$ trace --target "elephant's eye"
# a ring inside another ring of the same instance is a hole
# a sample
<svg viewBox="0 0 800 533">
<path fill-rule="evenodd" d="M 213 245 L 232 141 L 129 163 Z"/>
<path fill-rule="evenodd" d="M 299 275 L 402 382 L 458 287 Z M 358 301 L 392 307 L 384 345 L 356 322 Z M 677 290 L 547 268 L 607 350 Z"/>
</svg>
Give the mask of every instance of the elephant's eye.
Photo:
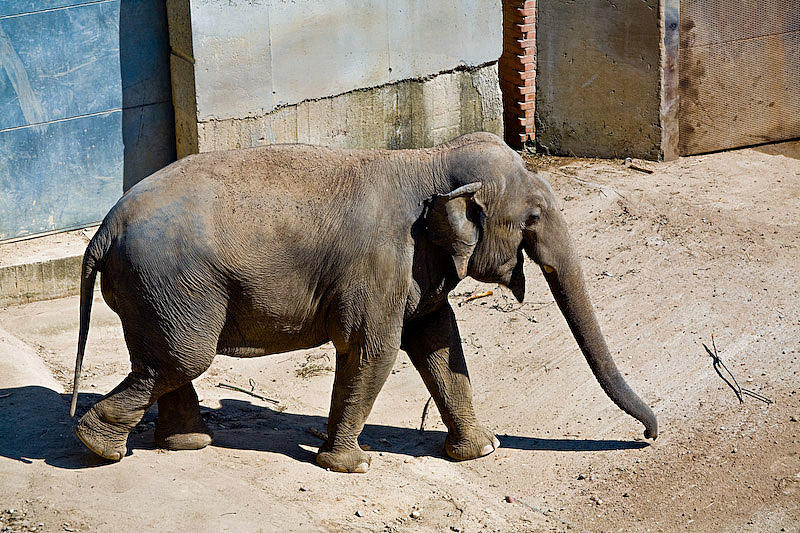
<svg viewBox="0 0 800 533">
<path fill-rule="evenodd" d="M 531 226 L 537 222 L 540 218 L 540 214 L 538 213 L 530 213 L 527 218 L 525 224 L 527 226 Z"/>
</svg>

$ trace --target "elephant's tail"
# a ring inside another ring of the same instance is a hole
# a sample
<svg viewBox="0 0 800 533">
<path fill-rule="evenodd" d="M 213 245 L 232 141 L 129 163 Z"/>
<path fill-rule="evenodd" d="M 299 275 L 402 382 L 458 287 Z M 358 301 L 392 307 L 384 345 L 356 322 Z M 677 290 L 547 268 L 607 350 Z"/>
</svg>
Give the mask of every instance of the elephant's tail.
<svg viewBox="0 0 800 533">
<path fill-rule="evenodd" d="M 80 296 L 80 322 L 77 353 L 70 410 L 70 417 L 75 415 L 81 371 L 90 322 L 91 309 L 93 301 L 94 287 L 98 271 L 102 268 L 103 261 L 111 245 L 111 235 L 106 223 L 103 223 L 89 243 L 84 254 L 81 271 Z"/>
</svg>

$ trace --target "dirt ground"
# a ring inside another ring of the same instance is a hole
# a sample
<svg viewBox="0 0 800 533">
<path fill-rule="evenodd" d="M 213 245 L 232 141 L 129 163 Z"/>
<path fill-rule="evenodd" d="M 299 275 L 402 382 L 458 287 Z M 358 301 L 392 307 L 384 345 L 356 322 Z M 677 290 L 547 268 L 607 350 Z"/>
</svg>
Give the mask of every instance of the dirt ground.
<svg viewBox="0 0 800 533">
<path fill-rule="evenodd" d="M 331 473 L 314 465 L 314 454 L 321 441 L 314 433 L 324 431 L 332 379 L 332 347 L 246 360 L 220 356 L 196 385 L 216 442 L 197 452 L 166 452 L 152 448 L 153 416 L 151 412 L 129 440 L 130 455 L 115 465 L 97 459 L 76 440 L 67 411 L 78 324 L 77 297 L 0 309 L 0 531 L 565 531 L 800 531 L 800 227 L 800 141 L 644 165 L 655 172 L 648 174 L 624 167 L 621 162 L 532 156 L 529 162 L 549 179 L 561 200 L 582 258 L 589 289 L 613 355 L 630 384 L 654 409 L 660 421 L 659 439 L 651 445 L 641 439 L 642 426 L 615 407 L 597 385 L 536 267 L 527 263 L 528 290 L 525 304 L 517 305 L 507 290 L 466 280 L 452 294 L 467 354 L 479 417 L 498 434 L 502 447 L 489 457 L 462 463 L 450 462 L 443 453 L 444 428 L 434 406 L 421 433 L 418 429 L 428 392 L 402 352 L 360 438 L 373 454 L 372 469 L 365 475 Z M 79 408 L 81 413 L 127 374 L 128 360 L 118 321 L 98 295 L 93 314 Z M 742 404 L 712 367 L 712 335 L 722 360 L 743 388 L 772 399 L 771 405 L 746 394 Z M 218 385 L 230 383 L 278 401 L 277 405 Z M 469 294 L 488 290 L 494 295 L 464 303 Z"/>
</svg>

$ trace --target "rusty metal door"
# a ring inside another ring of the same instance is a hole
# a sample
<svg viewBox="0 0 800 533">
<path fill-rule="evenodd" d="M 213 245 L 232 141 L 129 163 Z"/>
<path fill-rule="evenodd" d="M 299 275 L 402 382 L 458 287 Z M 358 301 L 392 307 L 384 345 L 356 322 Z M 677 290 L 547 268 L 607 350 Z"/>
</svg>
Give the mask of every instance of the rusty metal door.
<svg viewBox="0 0 800 533">
<path fill-rule="evenodd" d="M 800 0 L 745 0 L 738 2 L 723 0 L 680 0 L 680 79 L 679 150 L 682 155 L 706 152 L 800 137 Z"/>
</svg>

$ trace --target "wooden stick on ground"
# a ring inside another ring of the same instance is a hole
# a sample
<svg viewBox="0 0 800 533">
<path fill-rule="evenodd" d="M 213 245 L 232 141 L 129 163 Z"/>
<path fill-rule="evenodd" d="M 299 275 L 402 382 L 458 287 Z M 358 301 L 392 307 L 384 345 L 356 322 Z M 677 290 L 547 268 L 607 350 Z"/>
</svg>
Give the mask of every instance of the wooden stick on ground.
<svg viewBox="0 0 800 533">
<path fill-rule="evenodd" d="M 747 395 L 765 403 L 770 404 L 774 403 L 771 399 L 755 391 L 741 387 L 732 373 L 720 358 L 716 347 L 714 333 L 711 334 L 713 352 L 705 343 L 703 346 L 708 354 L 712 358 L 713 362 L 712 366 L 721 379 L 733 390 L 740 403 L 743 403 L 743 395 Z M 729 379 L 724 375 L 721 369 L 731 378 Z"/>
<path fill-rule="evenodd" d="M 649 174 L 653 174 L 653 170 L 643 167 L 636 165 L 631 158 L 626 158 L 623 163 L 623 166 L 632 170 L 633 170 Z"/>
<path fill-rule="evenodd" d="M 310 434 L 324 441 L 328 441 L 328 434 L 324 433 L 313 427 L 309 427 L 307 430 Z"/>
<path fill-rule="evenodd" d="M 493 295 L 493 291 L 492 290 L 488 290 L 488 291 L 473 294 L 464 300 L 463 301 L 462 303 L 467 303 L 474 300 L 486 297 Z"/>
<path fill-rule="evenodd" d="M 432 397 L 429 397 L 425 404 L 424 408 L 422 413 L 420 426 L 418 431 L 421 433 L 424 432 L 424 426 L 432 399 Z"/>
<path fill-rule="evenodd" d="M 251 390 L 249 391 L 243 388 L 232 385 L 225 383 L 218 383 L 217 387 L 236 391 L 241 392 L 271 403 L 277 404 L 281 403 L 278 400 L 272 399 L 256 393 Z"/>
</svg>

